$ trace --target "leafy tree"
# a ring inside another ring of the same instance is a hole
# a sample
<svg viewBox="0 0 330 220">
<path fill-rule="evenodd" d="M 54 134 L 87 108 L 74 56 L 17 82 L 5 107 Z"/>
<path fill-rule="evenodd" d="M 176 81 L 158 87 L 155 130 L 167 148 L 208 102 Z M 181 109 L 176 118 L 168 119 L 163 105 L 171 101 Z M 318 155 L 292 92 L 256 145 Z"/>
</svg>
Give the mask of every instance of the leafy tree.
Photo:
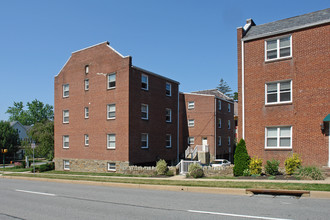
<svg viewBox="0 0 330 220">
<path fill-rule="evenodd" d="M 47 160 L 52 160 L 54 156 L 54 122 L 52 121 L 46 121 L 48 122 L 41 123 L 37 123 L 33 126 L 29 132 L 29 134 L 30 138 L 34 140 L 36 145 L 35 152 L 35 157 L 41 157 L 49 159 Z M 33 150 L 30 145 L 30 143 L 25 143 L 25 147 L 26 153 L 28 156 L 32 156 L 32 152 Z"/>
<path fill-rule="evenodd" d="M 234 169 L 233 169 L 235 177 L 236 176 L 242 176 L 244 171 L 244 170 L 249 169 L 250 159 L 250 158 L 247 151 L 245 141 L 242 139 L 241 139 L 236 148 L 234 156 Z"/>
<path fill-rule="evenodd" d="M 53 110 L 53 106 L 46 104 L 46 105 L 36 99 L 31 102 L 27 102 L 27 110 L 24 109 L 24 105 L 23 102 L 14 102 L 14 106 L 13 107 L 9 107 L 5 113 L 10 114 L 9 119 L 9 121 L 18 121 L 23 125 L 32 125 L 38 123 L 36 122 L 41 122 L 41 123 L 49 120 L 53 120 L 54 114 Z"/>
<path fill-rule="evenodd" d="M 11 127 L 9 122 L 0 121 L 0 148 L 3 149 L 8 149 L 8 151 L 6 155 L 11 156 L 15 153 L 17 152 L 19 144 L 19 136 L 17 130 L 16 130 Z"/>
<path fill-rule="evenodd" d="M 234 92 L 233 95 L 233 99 L 236 101 L 238 101 L 238 92 Z"/>
<path fill-rule="evenodd" d="M 233 97 L 232 92 L 231 94 L 232 90 L 228 85 L 227 82 L 224 81 L 223 78 L 221 78 L 218 86 L 217 89 L 224 94 L 231 98 Z"/>
</svg>

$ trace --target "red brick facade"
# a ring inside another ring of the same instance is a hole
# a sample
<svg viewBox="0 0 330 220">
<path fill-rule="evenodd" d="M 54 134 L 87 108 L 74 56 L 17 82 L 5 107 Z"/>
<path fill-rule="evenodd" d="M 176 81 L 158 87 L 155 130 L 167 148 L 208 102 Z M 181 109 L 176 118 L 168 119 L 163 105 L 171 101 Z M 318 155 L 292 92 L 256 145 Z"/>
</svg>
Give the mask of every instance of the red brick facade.
<svg viewBox="0 0 330 220">
<path fill-rule="evenodd" d="M 282 167 L 289 154 L 294 153 L 300 154 L 304 165 L 328 166 L 329 157 L 329 141 L 327 124 L 322 131 L 320 124 L 323 124 L 323 120 L 330 112 L 330 28 L 329 23 L 326 23 L 305 28 L 301 28 L 276 35 L 270 35 L 249 40 L 244 38 L 244 28 L 238 28 L 237 32 L 238 76 L 238 88 L 239 98 L 238 102 L 239 128 L 239 139 L 244 137 L 249 155 L 261 157 L 265 161 L 275 159 L 280 160 Z M 270 39 L 278 39 L 284 36 L 291 36 L 291 46 L 292 52 L 290 57 L 265 61 L 265 53 L 266 41 Z M 291 82 L 292 101 L 288 103 L 266 104 L 266 84 L 275 83 L 284 81 Z M 292 130 L 291 139 L 292 146 L 286 149 L 279 147 L 267 148 L 266 128 L 290 126 Z M 244 83 L 242 83 L 242 73 L 244 78 Z M 244 95 L 244 103 L 242 98 Z"/>
<path fill-rule="evenodd" d="M 227 159 L 233 162 L 233 155 L 235 142 L 234 133 L 235 126 L 234 121 L 234 107 L 233 102 L 226 100 L 217 98 L 215 95 L 200 94 L 194 93 L 180 93 L 180 152 L 183 152 L 189 146 L 194 148 L 197 145 L 203 145 L 203 139 L 206 139 L 209 146 L 210 156 L 211 162 L 215 159 Z M 188 137 L 194 137 L 194 144 L 189 144 L 188 142 Z M 189 126 L 189 120 L 194 120 L 194 126 Z M 194 102 L 194 108 L 189 107 L 189 102 Z M 219 126 L 219 119 L 221 119 L 221 129 Z M 219 145 L 219 137 L 221 137 L 221 145 Z M 219 107 L 219 102 L 221 102 L 221 110 Z M 230 125 L 228 125 L 228 121 L 230 121 Z M 230 106 L 228 111 L 228 105 Z"/>
<path fill-rule="evenodd" d="M 73 53 L 68 61 L 55 79 L 55 160 L 78 159 L 100 160 L 112 162 L 119 161 L 131 164 L 148 164 L 160 159 L 165 159 L 170 163 L 177 160 L 178 102 L 178 83 L 174 81 L 136 67 L 132 66 L 132 57 L 124 57 L 113 49 L 105 42 Z M 107 134 L 115 134 L 115 149 L 107 149 Z M 110 103 L 115 105 L 115 118 L 107 119 L 107 107 Z M 141 119 L 141 104 L 148 104 L 148 120 Z M 148 134 L 148 148 L 141 148 L 141 133 Z M 108 87 L 108 74 L 115 74 L 115 88 Z M 148 90 L 141 88 L 141 74 L 148 77 Z M 69 110 L 69 123 L 63 123 L 63 110 Z M 69 97 L 63 97 L 63 87 L 69 83 Z M 63 148 L 63 136 L 69 136 L 69 148 Z M 166 122 L 166 108 L 171 109 L 171 122 Z M 166 95 L 166 83 L 171 84 L 171 96 Z M 166 135 L 171 135 L 171 146 L 166 148 Z M 89 146 L 85 145 L 85 134 L 89 135 Z M 85 79 L 89 79 L 89 89 L 85 90 Z M 85 118 L 85 107 L 89 108 L 89 118 Z M 88 74 L 85 73 L 85 68 L 88 64 Z"/>
</svg>

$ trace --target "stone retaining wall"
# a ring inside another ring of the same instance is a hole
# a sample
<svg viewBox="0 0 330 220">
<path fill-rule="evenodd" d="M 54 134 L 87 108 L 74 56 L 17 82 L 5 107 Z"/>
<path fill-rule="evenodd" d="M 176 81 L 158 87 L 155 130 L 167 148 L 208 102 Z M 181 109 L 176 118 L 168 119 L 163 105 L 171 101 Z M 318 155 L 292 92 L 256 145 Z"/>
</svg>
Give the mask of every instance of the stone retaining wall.
<svg viewBox="0 0 330 220">
<path fill-rule="evenodd" d="M 204 175 L 204 176 L 209 177 L 219 177 L 228 176 L 232 177 L 233 175 L 233 165 L 229 165 L 231 166 L 214 167 L 205 166 L 203 167 Z"/>
<path fill-rule="evenodd" d="M 112 172 L 124 174 L 139 175 L 156 175 L 156 167 L 152 166 L 140 167 L 142 166 L 129 166 L 129 162 L 113 161 L 96 160 L 80 159 L 60 158 L 56 158 L 54 159 L 55 165 L 55 170 L 62 171 L 64 170 L 64 166 L 63 161 L 67 159 L 70 163 L 70 170 L 68 171 L 77 172 L 86 172 L 101 173 Z M 116 171 L 109 171 L 108 168 L 108 163 L 115 163 L 116 165 Z M 173 171 L 174 174 L 176 174 L 176 168 L 174 167 L 169 167 L 169 169 Z"/>
</svg>

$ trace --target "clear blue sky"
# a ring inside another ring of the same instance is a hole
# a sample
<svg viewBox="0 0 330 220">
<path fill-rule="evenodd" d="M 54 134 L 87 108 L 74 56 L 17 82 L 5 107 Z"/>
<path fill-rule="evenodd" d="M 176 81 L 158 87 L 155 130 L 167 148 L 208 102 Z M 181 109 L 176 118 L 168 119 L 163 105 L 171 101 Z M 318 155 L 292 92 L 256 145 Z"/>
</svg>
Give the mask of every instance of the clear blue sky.
<svg viewBox="0 0 330 220">
<path fill-rule="evenodd" d="M 37 99 L 45 103 L 53 105 L 54 97 L 54 77 L 60 71 L 72 52 L 105 41 L 109 41 L 111 46 L 123 55 L 131 55 L 134 65 L 173 79 L 181 83 L 180 90 L 186 92 L 215 88 L 222 77 L 234 91 L 237 91 L 237 64 L 236 41 L 236 28 L 244 25 L 247 18 L 252 18 L 257 25 L 295 16 L 327 8 L 330 4 L 327 0 L 272 1 L 186 0 L 92 0 L 88 1 L 80 0 L 60 0 L 52 1 L 42 0 L 38 1 L 0 0 L 0 74 L 1 78 L 0 93 L 0 120 L 7 120 L 9 115 L 4 113 L 16 101 L 28 102 Z"/>
</svg>

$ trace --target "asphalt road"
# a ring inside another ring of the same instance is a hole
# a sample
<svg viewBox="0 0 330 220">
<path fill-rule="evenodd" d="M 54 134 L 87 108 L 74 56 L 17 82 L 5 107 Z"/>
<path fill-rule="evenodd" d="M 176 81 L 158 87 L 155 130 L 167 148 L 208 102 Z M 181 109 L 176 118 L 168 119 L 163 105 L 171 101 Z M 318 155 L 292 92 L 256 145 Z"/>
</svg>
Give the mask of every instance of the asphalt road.
<svg viewBox="0 0 330 220">
<path fill-rule="evenodd" d="M 35 181 L 8 179 L 0 178 L 0 220 L 15 219 L 107 219 L 208 219 L 267 219 L 271 220 L 290 219 L 304 220 L 305 219 L 323 219 L 325 220 L 330 218 L 330 199 L 319 199 L 284 197 L 260 196 L 237 196 L 183 192 L 133 189 L 129 188 L 112 187 Z"/>
</svg>

